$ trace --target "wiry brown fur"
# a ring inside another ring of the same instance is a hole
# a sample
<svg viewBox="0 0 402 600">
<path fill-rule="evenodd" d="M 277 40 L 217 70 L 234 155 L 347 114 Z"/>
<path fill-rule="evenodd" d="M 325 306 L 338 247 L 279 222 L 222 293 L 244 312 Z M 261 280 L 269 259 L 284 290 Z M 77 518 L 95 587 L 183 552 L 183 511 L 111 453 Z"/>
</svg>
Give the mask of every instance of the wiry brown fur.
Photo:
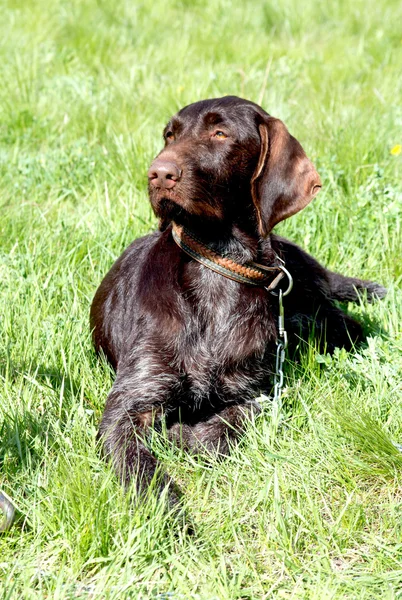
<svg viewBox="0 0 402 600">
<path fill-rule="evenodd" d="M 294 290 L 286 299 L 286 326 L 291 339 L 308 336 L 311 327 L 330 351 L 336 346 L 348 348 L 362 338 L 361 326 L 335 306 L 334 300 L 357 300 L 359 290 L 366 290 L 368 297 L 383 296 L 385 289 L 374 283 L 348 278 L 328 271 L 294 244 L 270 233 L 276 223 L 303 208 L 320 188 L 319 176 L 299 145 L 280 121 L 271 117 L 255 104 L 235 97 L 197 102 L 182 109 L 166 126 L 167 141 L 157 160 L 172 163 L 180 177 L 171 189 L 156 188 L 150 182 L 150 202 L 160 221 L 160 231 L 134 241 L 114 265 L 98 289 L 91 308 L 91 323 L 96 350 L 104 352 L 116 371 L 116 380 L 108 397 L 100 429 L 107 454 L 111 456 L 122 479 L 127 482 L 135 475 L 139 489 L 145 489 L 155 474 L 157 461 L 146 446 L 147 430 L 165 419 L 170 438 L 195 453 L 204 447 L 225 454 L 242 430 L 246 417 L 260 410 L 254 398 L 271 386 L 276 334 L 277 300 L 263 289 L 241 284 L 225 278 L 191 259 L 172 241 L 171 220 L 184 225 L 217 250 L 242 263 L 252 259 L 269 266 L 277 254 L 283 258 L 294 279 Z M 166 475 L 160 477 L 159 486 L 170 483 L 170 499 L 175 502 L 177 493 Z M 217 129 L 228 135 L 222 139 L 216 135 Z"/>
</svg>

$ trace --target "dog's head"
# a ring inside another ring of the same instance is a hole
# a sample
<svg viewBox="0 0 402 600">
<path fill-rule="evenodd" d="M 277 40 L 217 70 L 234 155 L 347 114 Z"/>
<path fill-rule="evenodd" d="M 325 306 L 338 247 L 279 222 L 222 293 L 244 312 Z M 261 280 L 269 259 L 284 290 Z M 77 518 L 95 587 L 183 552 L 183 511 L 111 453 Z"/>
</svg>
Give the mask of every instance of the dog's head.
<svg viewBox="0 0 402 600">
<path fill-rule="evenodd" d="M 148 173 L 151 204 L 163 227 L 172 220 L 187 223 L 192 219 L 227 222 L 254 228 L 262 236 L 266 237 L 276 224 L 304 208 L 318 192 L 321 186 L 320 179 L 314 167 L 305 154 L 299 142 L 291 136 L 282 122 L 270 116 L 257 104 L 232 96 L 202 101 L 186 106 L 171 119 L 164 130 L 165 147 L 152 163 Z"/>
</svg>

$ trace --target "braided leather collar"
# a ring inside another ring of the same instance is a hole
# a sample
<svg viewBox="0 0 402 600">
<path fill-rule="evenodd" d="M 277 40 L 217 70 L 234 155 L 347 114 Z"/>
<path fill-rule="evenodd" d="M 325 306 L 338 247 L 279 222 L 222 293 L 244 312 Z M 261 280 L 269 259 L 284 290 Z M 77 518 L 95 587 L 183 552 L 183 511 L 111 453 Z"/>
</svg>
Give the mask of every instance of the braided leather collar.
<svg viewBox="0 0 402 600">
<path fill-rule="evenodd" d="M 282 265 L 268 267 L 252 261 L 242 264 L 238 263 L 231 259 L 223 256 L 218 253 L 201 241 L 191 232 L 184 227 L 172 222 L 172 231 L 173 239 L 180 248 L 195 260 L 212 270 L 231 280 L 255 286 L 264 287 L 269 291 L 273 290 L 284 276 Z"/>
</svg>

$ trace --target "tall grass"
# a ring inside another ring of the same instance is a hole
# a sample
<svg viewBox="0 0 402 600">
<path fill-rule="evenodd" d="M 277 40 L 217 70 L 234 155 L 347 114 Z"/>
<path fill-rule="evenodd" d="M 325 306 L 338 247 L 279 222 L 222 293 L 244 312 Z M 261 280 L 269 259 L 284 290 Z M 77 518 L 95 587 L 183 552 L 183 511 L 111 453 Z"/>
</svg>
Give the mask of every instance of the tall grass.
<svg viewBox="0 0 402 600">
<path fill-rule="evenodd" d="M 241 599 L 284 598 L 339 599 L 402 598 L 402 455 L 392 442 L 402 442 L 401 230 L 402 92 L 402 5 L 394 0 L 321 3 L 316 0 L 242 3 L 231 0 L 179 0 L 136 3 L 125 0 L 53 0 L 2 1 L 0 23 L 0 295 L 0 486 L 16 503 L 20 520 L 0 541 L 0 598 L 158 598 Z M 96 429 L 112 379 L 109 367 L 94 357 L 87 318 L 91 299 L 103 275 L 130 241 L 156 227 L 145 194 L 147 165 L 161 146 L 161 129 L 167 118 L 186 102 L 233 93 L 261 103 L 271 114 L 283 119 L 318 167 L 324 189 L 310 207 L 277 228 L 332 269 L 382 282 L 390 291 L 382 303 L 348 308 L 366 324 L 369 344 L 349 354 L 339 350 L 333 357 L 321 356 L 311 346 L 298 364 L 288 365 L 282 406 L 268 407 L 230 458 L 223 462 L 191 458 L 156 438 L 152 445 L 164 465 L 186 491 L 186 508 L 194 520 L 197 535 L 184 536 L 181 523 L 151 496 L 143 503 L 124 495 L 96 445 Z"/>
</svg>

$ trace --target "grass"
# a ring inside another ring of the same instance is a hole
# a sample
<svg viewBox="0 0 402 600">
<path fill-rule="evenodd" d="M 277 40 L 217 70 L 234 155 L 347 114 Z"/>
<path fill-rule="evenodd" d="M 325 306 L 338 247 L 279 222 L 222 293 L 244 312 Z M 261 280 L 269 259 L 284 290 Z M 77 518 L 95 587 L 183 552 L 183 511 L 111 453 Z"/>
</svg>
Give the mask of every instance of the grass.
<svg viewBox="0 0 402 600">
<path fill-rule="evenodd" d="M 0 599 L 41 598 L 306 599 L 402 599 L 402 456 L 392 442 L 402 442 L 402 307 L 401 154 L 390 151 L 402 142 L 402 65 L 401 4 L 393 0 L 247 2 L 228 0 L 182 0 L 143 2 L 94 0 L 2 1 L 0 28 L 0 235 L 0 487 L 14 499 L 20 515 L 15 527 L 0 537 Z M 234 93 L 261 103 L 270 113 L 283 119 L 317 165 L 324 189 L 310 207 L 277 228 L 334 270 L 379 281 L 390 289 L 386 300 L 370 307 L 365 301 L 349 309 L 363 321 L 369 333 L 368 345 L 349 354 L 341 350 L 332 357 L 318 355 L 312 346 L 288 371 L 282 406 L 267 408 L 230 459 L 220 463 L 192 459 L 155 438 L 153 449 L 186 492 L 186 504 L 198 531 L 191 539 L 182 534 L 180 522 L 163 516 L 163 506 L 151 496 L 141 505 L 124 495 L 96 445 L 96 430 L 113 376 L 108 366 L 97 361 L 91 348 L 88 315 L 91 299 L 104 274 L 130 241 L 156 227 L 147 200 L 145 174 L 150 160 L 161 147 L 161 126 L 180 106 L 198 99 Z"/>
</svg>

